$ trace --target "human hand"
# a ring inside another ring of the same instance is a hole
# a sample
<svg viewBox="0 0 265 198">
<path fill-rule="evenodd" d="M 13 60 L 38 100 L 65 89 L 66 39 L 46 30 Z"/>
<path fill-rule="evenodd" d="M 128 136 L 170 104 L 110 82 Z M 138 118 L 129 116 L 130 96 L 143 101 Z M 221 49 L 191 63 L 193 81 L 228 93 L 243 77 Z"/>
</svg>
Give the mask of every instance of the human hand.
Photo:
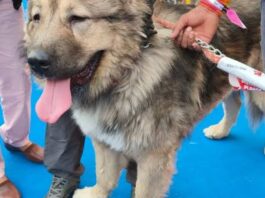
<svg viewBox="0 0 265 198">
<path fill-rule="evenodd" d="M 195 37 L 196 38 L 200 39 L 208 43 L 211 42 L 211 41 L 217 30 L 218 25 L 220 20 L 220 16 L 217 14 L 213 12 L 202 6 L 198 5 L 198 6 L 187 13 L 181 16 L 180 18 L 175 24 L 165 20 L 161 19 L 156 19 L 157 22 L 164 27 L 170 29 L 172 29 L 172 37 L 176 42 L 178 45 L 184 47 L 182 48 L 186 48 L 201 49 L 196 45 L 195 41 Z"/>
</svg>

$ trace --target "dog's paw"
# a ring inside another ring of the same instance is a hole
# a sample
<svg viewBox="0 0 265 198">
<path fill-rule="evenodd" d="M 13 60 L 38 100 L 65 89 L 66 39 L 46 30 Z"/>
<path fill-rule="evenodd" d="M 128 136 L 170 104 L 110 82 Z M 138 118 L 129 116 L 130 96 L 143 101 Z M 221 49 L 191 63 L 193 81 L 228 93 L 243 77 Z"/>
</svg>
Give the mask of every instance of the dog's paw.
<svg viewBox="0 0 265 198">
<path fill-rule="evenodd" d="M 220 124 L 213 125 L 207 128 L 203 131 L 206 137 L 210 139 L 221 139 L 227 137 L 229 133 L 229 128 L 228 130 L 226 126 L 224 126 L 223 122 L 218 123 Z"/>
<path fill-rule="evenodd" d="M 73 198 L 107 198 L 108 196 L 108 194 L 104 192 L 95 186 L 93 187 L 87 187 L 83 189 L 80 189 L 76 190 L 73 196 Z"/>
</svg>

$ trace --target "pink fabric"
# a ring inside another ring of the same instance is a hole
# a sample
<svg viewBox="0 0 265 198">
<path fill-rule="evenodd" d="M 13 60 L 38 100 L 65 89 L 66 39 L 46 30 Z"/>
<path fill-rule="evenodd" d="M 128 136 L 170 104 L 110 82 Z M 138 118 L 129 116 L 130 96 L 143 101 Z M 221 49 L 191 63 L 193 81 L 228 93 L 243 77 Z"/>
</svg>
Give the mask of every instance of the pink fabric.
<svg viewBox="0 0 265 198">
<path fill-rule="evenodd" d="M 226 14 L 231 23 L 232 23 L 243 29 L 246 29 L 247 28 L 241 20 L 240 18 L 234 9 L 228 8 L 230 9 L 228 9 Z"/>
<path fill-rule="evenodd" d="M 0 3 L 0 96 L 4 119 L 4 123 L 0 128 L 0 135 L 5 142 L 19 148 L 29 142 L 28 136 L 30 117 L 30 98 L 31 86 L 29 73 L 25 72 L 25 59 L 21 57 L 21 53 L 19 47 L 23 43 L 21 43 L 23 36 L 23 17 L 22 8 L 18 11 L 13 9 L 11 0 L 1 0 Z M 0 178 L 4 173 L 4 163 L 0 154 Z"/>
</svg>

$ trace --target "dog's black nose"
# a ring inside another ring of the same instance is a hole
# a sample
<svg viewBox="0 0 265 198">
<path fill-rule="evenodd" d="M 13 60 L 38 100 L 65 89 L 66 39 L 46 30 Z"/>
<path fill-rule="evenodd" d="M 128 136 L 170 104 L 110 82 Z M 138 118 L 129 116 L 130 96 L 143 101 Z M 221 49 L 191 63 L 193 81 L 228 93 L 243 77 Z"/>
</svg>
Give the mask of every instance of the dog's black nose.
<svg viewBox="0 0 265 198">
<path fill-rule="evenodd" d="M 35 51 L 31 51 L 28 56 L 28 62 L 32 70 L 40 75 L 44 75 L 48 70 L 50 66 L 50 63 L 48 54 L 41 50 L 33 50 Z"/>
</svg>

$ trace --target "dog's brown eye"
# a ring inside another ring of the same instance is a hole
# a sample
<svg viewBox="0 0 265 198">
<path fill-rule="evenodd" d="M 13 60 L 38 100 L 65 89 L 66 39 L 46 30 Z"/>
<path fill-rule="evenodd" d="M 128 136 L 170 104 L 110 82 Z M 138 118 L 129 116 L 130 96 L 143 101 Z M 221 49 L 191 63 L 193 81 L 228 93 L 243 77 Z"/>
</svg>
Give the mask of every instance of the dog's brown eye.
<svg viewBox="0 0 265 198">
<path fill-rule="evenodd" d="M 90 18 L 86 17 L 85 17 L 74 15 L 69 18 L 69 23 L 72 24 L 85 21 L 86 20 Z"/>
<path fill-rule="evenodd" d="M 40 14 L 37 14 L 33 15 L 33 21 L 39 21 L 40 19 Z"/>
</svg>

